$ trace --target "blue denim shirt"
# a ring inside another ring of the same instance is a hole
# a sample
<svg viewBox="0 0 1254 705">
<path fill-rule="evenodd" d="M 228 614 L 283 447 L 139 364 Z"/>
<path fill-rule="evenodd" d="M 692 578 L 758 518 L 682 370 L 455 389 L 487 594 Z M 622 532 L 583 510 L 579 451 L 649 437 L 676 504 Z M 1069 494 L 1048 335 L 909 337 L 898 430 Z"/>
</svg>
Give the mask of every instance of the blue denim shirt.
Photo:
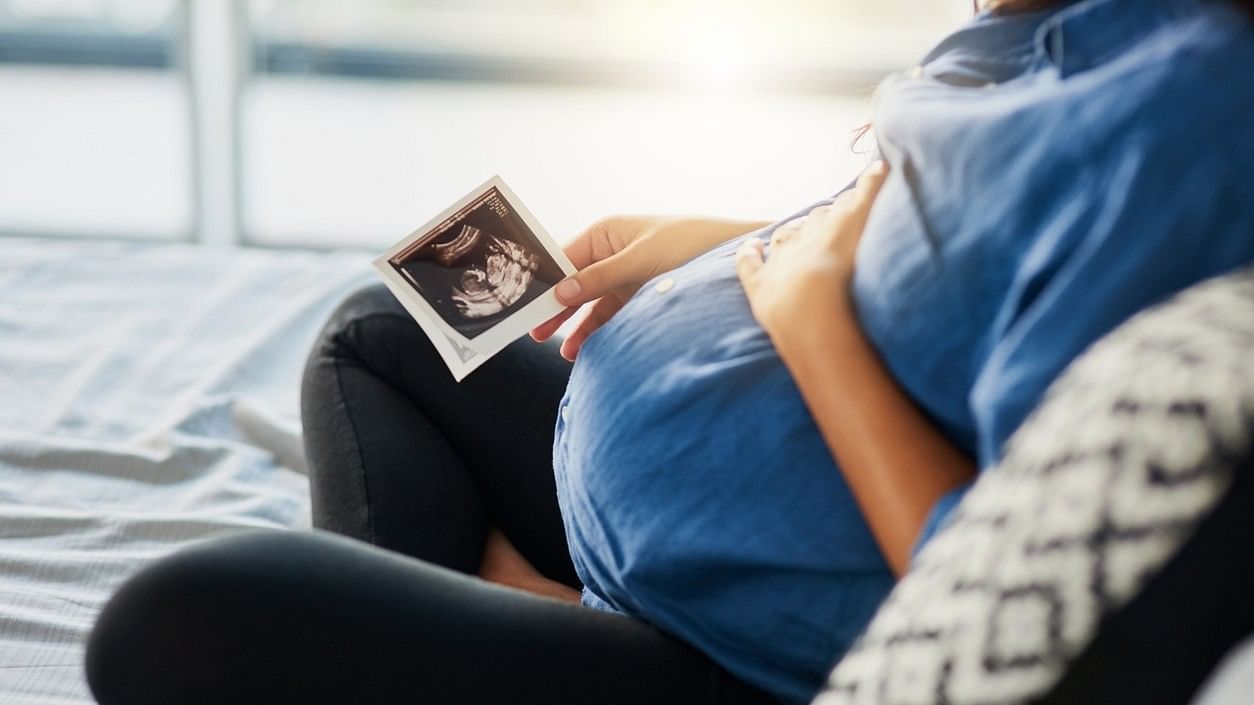
<svg viewBox="0 0 1254 705">
<path fill-rule="evenodd" d="M 875 126 L 879 149 L 892 168 L 859 245 L 853 289 L 862 327 L 903 389 L 952 441 L 988 467 L 1058 373 L 1089 344 L 1138 310 L 1194 282 L 1254 260 L 1254 26 L 1232 4 L 1199 0 L 1089 0 L 1031 14 L 977 17 L 936 46 L 917 70 L 887 79 L 876 95 Z M 553 456 L 559 497 L 575 567 L 585 584 L 585 604 L 643 619 L 695 645 L 739 677 L 792 702 L 807 701 L 892 587 L 893 578 L 788 372 L 751 316 L 732 264 L 739 237 L 646 284 L 611 321 L 587 340 L 575 365 L 557 422 Z M 918 543 L 926 541 L 961 495 L 959 490 L 938 502 Z"/>
</svg>

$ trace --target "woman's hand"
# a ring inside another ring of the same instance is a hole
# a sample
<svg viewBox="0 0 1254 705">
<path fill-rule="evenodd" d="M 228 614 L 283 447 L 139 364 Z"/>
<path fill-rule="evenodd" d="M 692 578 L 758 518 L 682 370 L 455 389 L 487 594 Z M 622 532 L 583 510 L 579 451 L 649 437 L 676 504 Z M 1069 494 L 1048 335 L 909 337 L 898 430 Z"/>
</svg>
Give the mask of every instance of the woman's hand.
<svg viewBox="0 0 1254 705">
<path fill-rule="evenodd" d="M 531 335 L 537 342 L 546 340 L 585 303 L 596 302 L 562 344 L 560 352 L 565 359 L 573 360 L 589 335 L 611 318 L 646 281 L 661 273 L 677 267 L 721 242 L 759 227 L 766 226 L 765 222 L 736 221 L 716 219 L 654 216 L 614 216 L 600 220 L 575 237 L 563 250 L 579 271 L 558 284 L 556 294 L 559 301 L 567 306 L 563 312 L 532 330 Z"/>
<path fill-rule="evenodd" d="M 856 249 L 873 203 L 887 175 L 886 163 L 878 160 L 864 171 L 854 188 L 844 192 L 830 205 L 816 208 L 808 214 L 778 227 L 771 236 L 769 259 L 764 259 L 764 242 L 757 238 L 747 240 L 736 252 L 737 274 L 744 288 L 754 316 L 773 339 L 789 331 L 803 330 L 809 325 L 807 319 L 815 315 L 815 303 L 843 305 L 847 303 Z"/>
<path fill-rule="evenodd" d="M 908 568 L 912 548 L 936 500 L 974 478 L 975 462 L 952 444 L 902 390 L 860 328 L 848 293 L 856 249 L 869 213 L 888 171 L 882 162 L 866 169 L 856 186 L 827 207 L 818 209 L 773 234 L 769 260 L 763 261 L 762 243 L 749 242 L 737 252 L 737 270 L 754 314 L 768 334 L 798 388 L 816 424 L 854 496 L 888 564 L 899 575 Z"/>
</svg>

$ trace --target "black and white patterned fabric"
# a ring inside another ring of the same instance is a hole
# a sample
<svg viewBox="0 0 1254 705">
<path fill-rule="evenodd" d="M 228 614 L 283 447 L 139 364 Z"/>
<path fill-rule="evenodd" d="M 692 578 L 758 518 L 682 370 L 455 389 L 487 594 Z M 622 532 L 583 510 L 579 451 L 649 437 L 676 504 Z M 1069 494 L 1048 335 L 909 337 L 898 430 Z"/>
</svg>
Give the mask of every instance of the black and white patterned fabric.
<svg viewBox="0 0 1254 705">
<path fill-rule="evenodd" d="M 854 647 L 836 667 L 814 705 L 934 705 L 1018 704 L 1037 700 L 1055 686 L 1113 613 L 1119 611 L 1168 563 L 1232 485 L 1237 468 L 1248 464 L 1254 432 L 1254 267 L 1198 285 L 1138 315 L 1092 346 L 1054 383 L 1042 404 L 1009 441 L 1003 461 L 980 479 L 955 510 L 948 525 L 926 546 Z M 1249 562 L 1254 536 L 1232 537 L 1233 560 Z"/>
</svg>

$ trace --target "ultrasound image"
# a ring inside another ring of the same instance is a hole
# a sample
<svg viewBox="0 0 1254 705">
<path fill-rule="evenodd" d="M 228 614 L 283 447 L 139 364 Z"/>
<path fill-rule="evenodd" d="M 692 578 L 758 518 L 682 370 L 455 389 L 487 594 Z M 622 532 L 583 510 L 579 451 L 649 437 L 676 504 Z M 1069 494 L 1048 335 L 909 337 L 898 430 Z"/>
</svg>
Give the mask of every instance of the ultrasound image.
<svg viewBox="0 0 1254 705">
<path fill-rule="evenodd" d="M 432 248 L 445 266 L 455 266 L 460 259 L 470 264 L 462 271 L 460 285 L 454 287 L 451 297 L 461 315 L 470 319 L 487 317 L 500 312 L 521 299 L 532 281 L 540 258 L 527 252 L 521 245 L 487 234 L 469 225 L 463 225 L 458 236 L 443 247 L 438 243 Z"/>
<path fill-rule="evenodd" d="M 494 189 L 437 236 L 394 258 L 391 262 L 447 323 L 468 338 L 473 338 L 537 297 L 562 277 L 562 272 L 528 228 Z"/>
</svg>

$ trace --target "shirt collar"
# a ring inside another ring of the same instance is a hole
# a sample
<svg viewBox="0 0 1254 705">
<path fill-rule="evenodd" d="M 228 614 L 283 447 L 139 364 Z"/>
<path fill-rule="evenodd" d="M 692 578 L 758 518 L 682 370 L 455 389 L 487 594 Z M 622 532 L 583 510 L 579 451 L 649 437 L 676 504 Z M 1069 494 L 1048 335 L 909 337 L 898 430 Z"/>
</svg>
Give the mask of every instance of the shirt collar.
<svg viewBox="0 0 1254 705">
<path fill-rule="evenodd" d="M 1056 6 L 1033 12 L 1001 14 L 985 10 L 943 40 L 927 54 L 921 63 L 927 64 L 946 55 L 978 58 L 982 62 L 1056 67 L 1063 76 L 1081 72 L 1098 65 L 1164 24 L 1209 0 L 1063 0 Z"/>
<path fill-rule="evenodd" d="M 1167 23 L 1201 4 L 1205 0 L 1085 0 L 1067 6 L 1046 17 L 1035 31 L 1034 40 L 1036 64 L 1055 66 L 1062 77 L 1085 71 L 1102 63 Z"/>
<path fill-rule="evenodd" d="M 1058 12 L 1059 8 L 1055 7 L 1039 11 L 1010 14 L 995 14 L 988 11 L 983 11 L 943 39 L 925 57 L 921 63 L 927 64 L 943 56 L 956 54 L 964 56 L 977 57 L 984 60 L 1015 62 L 1031 58 L 1034 52 L 1034 38 L 1043 21 Z"/>
</svg>

